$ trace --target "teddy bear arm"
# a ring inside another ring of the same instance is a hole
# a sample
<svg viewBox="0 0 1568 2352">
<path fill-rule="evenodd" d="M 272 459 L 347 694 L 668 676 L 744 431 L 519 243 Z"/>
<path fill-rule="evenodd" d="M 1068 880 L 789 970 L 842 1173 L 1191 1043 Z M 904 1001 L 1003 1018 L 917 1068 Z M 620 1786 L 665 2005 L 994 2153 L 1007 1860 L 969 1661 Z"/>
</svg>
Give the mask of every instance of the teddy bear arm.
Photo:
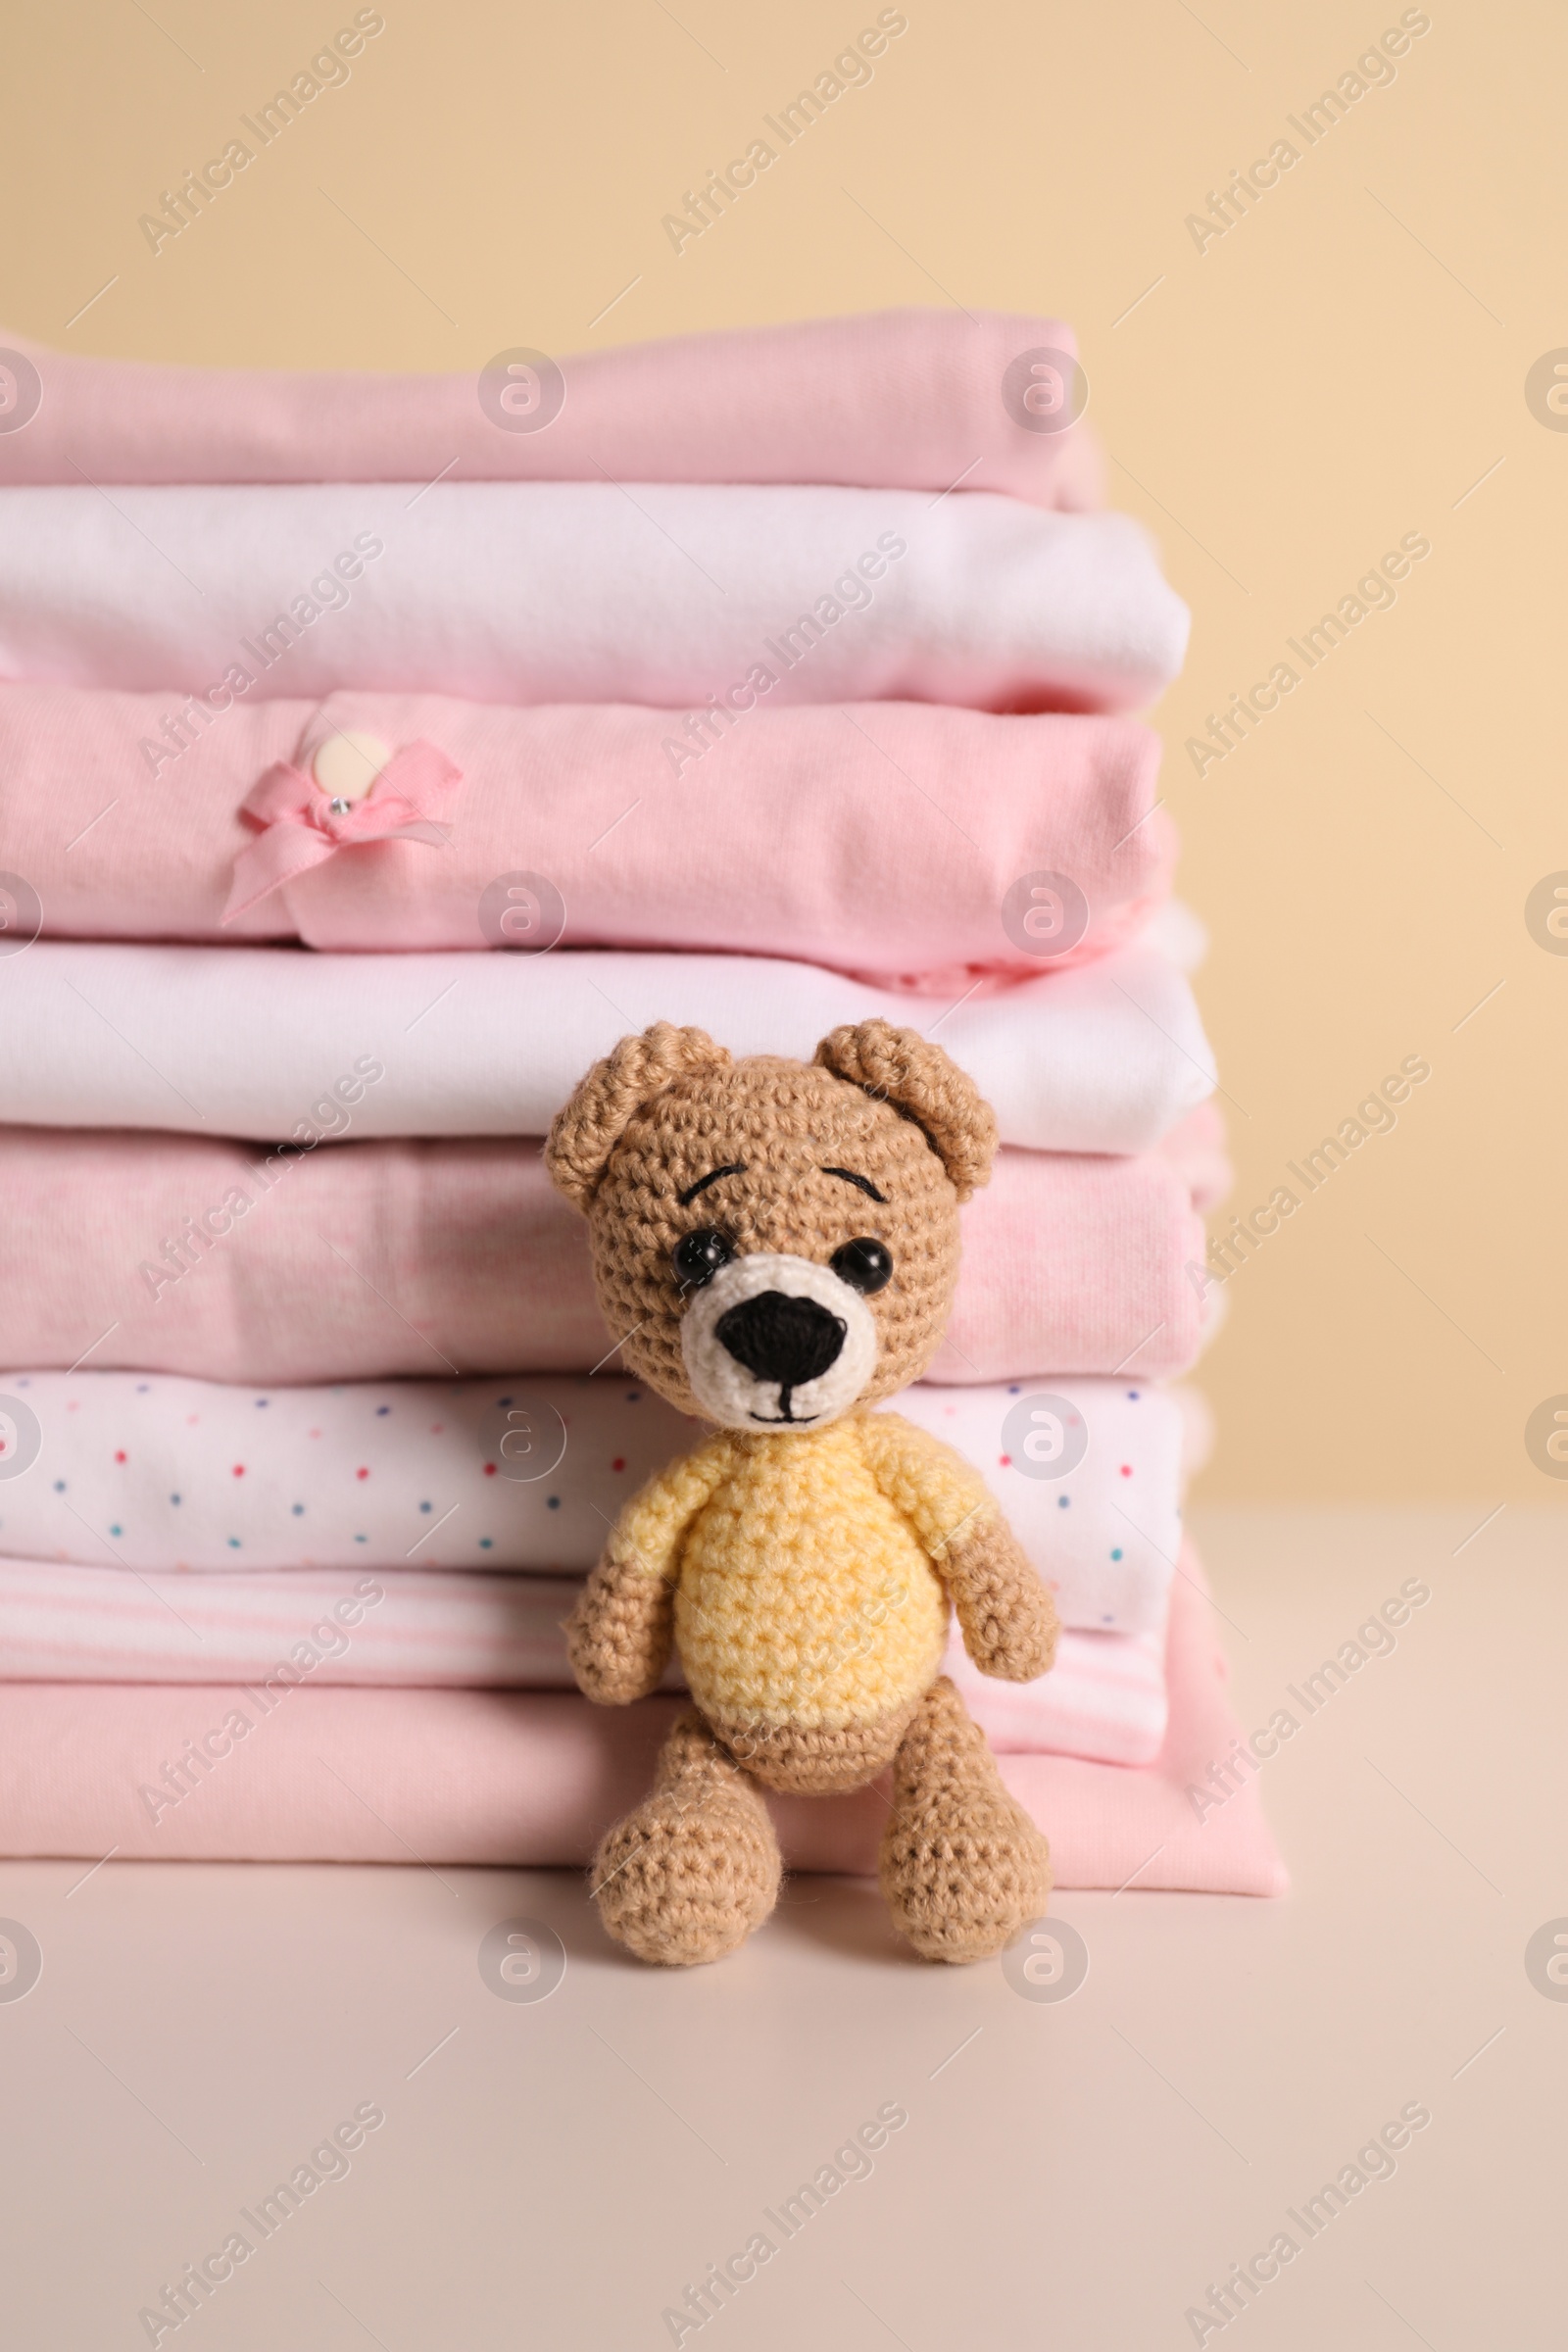
<svg viewBox="0 0 1568 2352">
<path fill-rule="evenodd" d="M 1051 1594 L 1018 1544 L 984 1480 L 953 1447 L 892 1411 L 866 1414 L 860 1424 L 861 1446 L 881 1489 L 902 1511 L 952 1594 L 967 1653 L 982 1673 L 1000 1679 L 1029 1682 L 1053 1664 L 1057 1624 Z"/>
<path fill-rule="evenodd" d="M 589 1698 L 601 1704 L 626 1704 L 655 1690 L 667 1664 L 673 1641 L 673 1593 L 687 1533 L 732 1466 L 732 1449 L 727 1439 L 718 1436 L 654 1475 L 617 1514 L 605 1552 L 565 1625 L 569 1659 L 578 1686 Z"/>
<path fill-rule="evenodd" d="M 1000 1513 L 980 1512 L 951 1538 L 934 1562 L 951 1592 L 967 1654 L 982 1674 L 1013 1682 L 1027 1682 L 1046 1672 L 1054 1661 L 1058 1623 L 1052 1595 Z"/>
<path fill-rule="evenodd" d="M 673 1636 L 673 1584 L 638 1557 L 622 1553 L 612 1540 L 565 1623 L 568 1657 L 578 1687 L 589 1699 L 601 1705 L 624 1705 L 651 1693 L 660 1683 L 670 1654 Z"/>
</svg>

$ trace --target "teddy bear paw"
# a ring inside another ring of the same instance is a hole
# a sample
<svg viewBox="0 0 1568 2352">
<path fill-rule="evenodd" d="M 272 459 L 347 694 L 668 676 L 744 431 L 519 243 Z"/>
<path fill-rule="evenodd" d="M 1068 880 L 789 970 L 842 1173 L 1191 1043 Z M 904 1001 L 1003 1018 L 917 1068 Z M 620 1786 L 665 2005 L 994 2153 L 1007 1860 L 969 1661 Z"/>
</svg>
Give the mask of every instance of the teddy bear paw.
<svg viewBox="0 0 1568 2352">
<path fill-rule="evenodd" d="M 894 1807 L 882 1840 L 880 1879 L 895 1924 L 923 1958 L 952 1963 L 965 1963 L 994 1956 L 1046 1908 L 1052 1884 L 1049 1842 L 1004 1787 L 984 1737 L 968 1717 L 953 1685 L 944 1676 L 928 1694 L 894 1763 Z"/>
<path fill-rule="evenodd" d="M 666 1746 L 685 1767 L 669 1777 L 662 1770 L 655 1793 L 609 1832 L 594 1861 L 591 1886 L 603 1925 L 612 1937 L 643 1961 L 667 1966 L 693 1966 L 719 1959 L 738 1947 L 772 1913 L 777 1897 L 783 1866 L 769 1814 L 758 1789 L 712 1746 L 710 1736 L 682 1718 Z"/>
<path fill-rule="evenodd" d="M 889 1840 L 883 1856 L 882 1885 L 896 1926 L 924 1959 L 960 1964 L 993 1957 L 1010 1943 L 1027 1922 L 1045 1914 L 1052 1883 L 1048 1843 L 1019 1806 L 1009 1803 L 971 1809 L 968 1819 L 934 1836 L 904 1836 Z"/>
</svg>

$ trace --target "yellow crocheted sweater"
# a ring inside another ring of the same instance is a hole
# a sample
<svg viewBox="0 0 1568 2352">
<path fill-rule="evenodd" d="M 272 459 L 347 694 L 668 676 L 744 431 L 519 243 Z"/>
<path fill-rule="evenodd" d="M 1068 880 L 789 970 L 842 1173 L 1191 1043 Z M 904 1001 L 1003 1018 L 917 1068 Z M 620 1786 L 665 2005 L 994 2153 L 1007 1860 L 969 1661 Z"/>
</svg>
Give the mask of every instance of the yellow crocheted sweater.
<svg viewBox="0 0 1568 2352">
<path fill-rule="evenodd" d="M 694 1699 L 712 1718 L 835 1731 L 875 1721 L 920 1696 L 936 1675 L 947 1638 L 950 1603 L 938 1567 L 948 1541 L 1001 1515 L 981 1477 L 951 1449 L 894 1413 L 861 1412 L 816 1432 L 756 1435 L 723 1430 L 648 1483 L 620 1513 L 610 1545 L 611 1556 L 675 1582 L 675 1639 Z"/>
</svg>

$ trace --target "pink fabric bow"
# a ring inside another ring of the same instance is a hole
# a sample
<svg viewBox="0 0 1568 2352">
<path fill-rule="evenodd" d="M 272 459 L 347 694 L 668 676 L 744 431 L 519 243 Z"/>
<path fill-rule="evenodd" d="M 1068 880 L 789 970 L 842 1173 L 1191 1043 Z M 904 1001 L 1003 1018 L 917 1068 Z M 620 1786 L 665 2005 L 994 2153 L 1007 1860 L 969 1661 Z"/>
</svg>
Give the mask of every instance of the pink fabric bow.
<svg viewBox="0 0 1568 2352">
<path fill-rule="evenodd" d="M 437 747 L 422 739 L 399 748 L 364 798 L 339 810 L 311 776 L 283 761 L 267 771 L 243 802 L 240 812 L 259 833 L 236 857 L 230 895 L 221 920 L 227 924 L 279 887 L 350 846 L 403 838 L 444 848 L 447 840 L 443 828 L 463 773 Z"/>
</svg>

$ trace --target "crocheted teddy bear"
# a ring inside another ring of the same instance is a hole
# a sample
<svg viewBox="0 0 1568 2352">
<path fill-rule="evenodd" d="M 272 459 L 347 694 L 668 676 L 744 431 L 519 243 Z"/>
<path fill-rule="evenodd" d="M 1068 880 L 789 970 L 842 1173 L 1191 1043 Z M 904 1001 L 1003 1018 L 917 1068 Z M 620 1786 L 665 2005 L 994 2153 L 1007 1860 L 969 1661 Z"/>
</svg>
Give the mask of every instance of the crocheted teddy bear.
<svg viewBox="0 0 1568 2352">
<path fill-rule="evenodd" d="M 1045 1907 L 1051 1881 L 1048 1843 L 1004 1787 L 986 1742 L 940 1665 L 954 1608 L 970 1657 L 984 1674 L 1027 1682 L 1051 1666 L 1056 1628 L 1052 1599 L 978 1474 L 949 1448 L 876 1404 L 919 1377 L 940 1343 L 957 1273 L 959 1204 L 988 1180 L 996 1140 L 995 1115 L 957 1065 L 916 1032 L 876 1020 L 833 1031 L 808 1064 L 765 1055 L 736 1061 L 701 1030 L 662 1023 L 623 1041 L 584 1078 L 552 1128 L 545 1155 L 554 1182 L 588 1217 L 599 1301 L 630 1371 L 715 1432 L 626 1504 L 566 1629 L 575 1679 L 592 1701 L 623 1705 L 655 1690 L 675 1643 L 692 1698 L 662 1745 L 652 1795 L 605 1837 L 591 1881 L 609 1934 L 650 1962 L 703 1963 L 735 1948 L 774 1908 L 782 1863 L 761 1789 L 829 1794 L 860 1788 L 892 1765 L 892 1808 L 881 1845 L 880 1881 L 897 1926 L 925 1957 L 963 1962 L 995 1953 Z"/>
</svg>

